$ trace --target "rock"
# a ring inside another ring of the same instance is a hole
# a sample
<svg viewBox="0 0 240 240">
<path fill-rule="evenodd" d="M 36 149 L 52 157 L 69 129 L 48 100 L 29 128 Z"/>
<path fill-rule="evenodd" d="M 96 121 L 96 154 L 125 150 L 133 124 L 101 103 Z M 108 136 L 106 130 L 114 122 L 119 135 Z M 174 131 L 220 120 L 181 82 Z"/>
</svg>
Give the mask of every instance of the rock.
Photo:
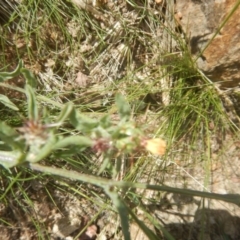
<svg viewBox="0 0 240 240">
<path fill-rule="evenodd" d="M 176 12 L 180 12 L 182 16 L 181 23 L 182 28 L 190 42 L 191 51 L 195 58 L 199 56 L 196 62 L 199 69 L 203 71 L 210 80 L 214 82 L 221 82 L 221 86 L 227 88 L 237 87 L 240 83 L 240 36 L 240 6 L 237 9 L 224 26 L 207 47 L 208 40 L 209 42 L 214 35 L 214 34 L 236 4 L 236 0 L 176 0 Z M 199 53 L 203 50 L 202 54 Z"/>
</svg>

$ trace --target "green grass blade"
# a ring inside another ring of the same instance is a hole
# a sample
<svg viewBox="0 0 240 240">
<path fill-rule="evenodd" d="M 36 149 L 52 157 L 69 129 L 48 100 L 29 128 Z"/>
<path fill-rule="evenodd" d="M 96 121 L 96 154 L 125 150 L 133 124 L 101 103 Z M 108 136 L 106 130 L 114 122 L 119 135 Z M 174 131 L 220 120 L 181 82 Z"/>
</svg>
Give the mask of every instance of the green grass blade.
<svg viewBox="0 0 240 240">
<path fill-rule="evenodd" d="M 105 187 L 104 189 L 105 191 L 111 199 L 119 214 L 121 222 L 122 230 L 124 237 L 125 240 L 131 240 L 129 229 L 129 223 L 128 210 L 122 199 L 119 196 L 113 189 L 115 187 L 111 186 L 113 187 L 109 186 L 111 187 Z"/>
<path fill-rule="evenodd" d="M 198 55 L 195 60 L 195 61 L 203 55 L 203 53 L 209 46 L 215 37 L 219 34 L 221 30 L 226 24 L 234 13 L 238 8 L 240 4 L 240 0 L 238 0 L 232 9 L 227 15 L 220 25 L 217 29 L 213 36 L 211 38 L 205 46 Z"/>
<path fill-rule="evenodd" d="M 60 176 L 77 180 L 90 183 L 91 184 L 96 185 L 100 187 L 109 186 L 113 186 L 123 188 L 132 188 L 149 189 L 157 191 L 168 192 L 180 194 L 188 196 L 196 196 L 204 198 L 214 199 L 223 201 L 236 204 L 238 206 L 240 206 L 240 194 L 219 194 L 207 192 L 192 190 L 159 185 L 153 185 L 142 183 L 137 183 L 120 181 L 116 181 L 107 179 L 79 173 L 74 172 L 45 166 L 41 166 L 40 164 L 31 164 L 30 167 L 34 170 L 49 173 Z"/>
<path fill-rule="evenodd" d="M 20 60 L 18 65 L 14 71 L 10 72 L 0 72 L 0 82 L 2 82 L 13 78 L 14 77 L 18 76 L 20 73 L 23 66 L 23 64 L 22 60 Z"/>
<path fill-rule="evenodd" d="M 143 223 L 145 222 L 140 221 L 133 211 L 127 206 L 124 207 L 126 207 L 128 212 L 131 216 L 133 219 L 138 225 L 149 239 L 153 240 L 157 240 L 159 239 L 153 231 L 146 226 L 147 225 Z"/>
</svg>

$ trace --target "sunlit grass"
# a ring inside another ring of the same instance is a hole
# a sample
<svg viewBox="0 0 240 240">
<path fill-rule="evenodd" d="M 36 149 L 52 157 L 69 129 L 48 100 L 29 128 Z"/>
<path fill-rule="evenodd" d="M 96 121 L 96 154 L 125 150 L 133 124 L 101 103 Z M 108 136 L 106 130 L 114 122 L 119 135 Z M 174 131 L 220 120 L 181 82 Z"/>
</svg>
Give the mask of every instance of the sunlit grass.
<svg viewBox="0 0 240 240">
<path fill-rule="evenodd" d="M 173 183 L 172 187 L 189 187 L 180 174 L 185 171 L 185 163 L 194 168 L 199 162 L 203 162 L 204 171 L 203 182 L 199 182 L 196 177 L 187 172 L 188 176 L 196 181 L 196 190 L 207 190 L 211 179 L 211 139 L 214 134 L 223 135 L 225 131 L 233 130 L 223 107 L 221 100 L 214 86 L 200 74 L 191 57 L 188 46 L 180 33 L 175 31 L 175 26 L 166 18 L 165 23 L 144 5 L 139 6 L 133 1 L 127 1 L 135 11 L 129 18 L 108 13 L 113 19 L 118 19 L 117 28 L 111 33 L 112 26 L 106 26 L 86 12 L 65 1 L 38 1 L 32 0 L 24 2 L 12 16 L 11 21 L 17 20 L 17 24 L 9 23 L 2 29 L 1 48 L 6 52 L 10 51 L 12 55 L 1 55 L 1 69 L 5 71 L 15 67 L 18 61 L 13 63 L 12 59 L 23 59 L 26 67 L 35 73 L 39 81 L 36 97 L 41 107 L 40 117 L 54 122 L 66 102 L 72 102 L 78 111 L 98 119 L 109 112 L 114 118 L 117 112 L 114 100 L 115 95 L 119 92 L 124 95 L 132 110 L 132 120 L 136 121 L 136 127 L 145 129 L 149 138 L 163 137 L 169 146 L 164 157 L 154 157 L 149 154 L 135 153 L 116 156 L 108 161 L 105 170 L 98 173 L 104 161 L 89 150 L 76 155 L 76 148 L 67 149 L 64 153 L 60 150 L 42 162 L 46 165 L 83 174 L 91 175 L 113 180 L 126 181 L 130 184 L 123 188 L 116 184 L 121 200 L 107 186 L 103 188 L 112 199 L 114 205 L 102 190 L 84 182 L 80 177 L 74 180 L 80 180 L 79 186 L 71 179 L 73 175 L 47 176 L 38 175 L 35 171 L 27 172 L 21 167 L 15 167 L 14 173 L 1 170 L 2 182 L 2 203 L 8 203 L 10 198 L 17 199 L 12 204 L 29 215 L 34 211 L 33 200 L 29 193 L 32 178 L 36 181 L 45 179 L 46 184 L 54 184 L 67 197 L 72 195 L 93 206 L 94 210 L 89 223 L 94 222 L 101 215 L 101 211 L 115 212 L 119 206 L 125 209 L 125 204 L 133 206 L 132 219 L 137 222 L 135 215 L 139 207 L 149 222 L 170 240 L 171 236 L 152 215 L 146 203 L 156 203 L 162 200 L 164 195 L 162 190 L 144 189 L 136 190 L 133 184 L 138 182 L 161 186 L 169 178 L 169 174 L 176 174 L 180 185 Z M 9 111 L 2 110 L 5 115 L 0 119 L 12 126 L 20 125 L 27 116 L 27 108 L 22 99 L 19 117 L 13 118 Z M 86 89 L 75 85 L 69 87 L 75 80 L 77 72 L 85 69 L 92 81 Z M 42 229 L 47 228 L 34 214 L 30 219 L 40 239 L 46 239 Z M 61 136 L 68 136 L 82 134 L 66 124 L 58 129 Z M 56 208 L 59 203 L 56 198 L 62 194 L 51 193 L 52 189 L 46 187 L 45 194 Z M 163 28 L 164 39 L 160 39 L 156 33 L 158 28 Z M 139 225 L 155 239 L 154 232 L 144 227 L 140 221 Z M 69 27 L 70 23 L 76 28 L 74 34 Z M 1 221 L 10 225 L 13 224 L 2 217 Z M 15 24 L 14 30 L 9 31 L 11 24 Z M 119 164 L 120 173 L 114 168 Z M 84 43 L 88 51 L 82 51 Z M 119 225 L 119 221 L 116 225 L 116 236 Z M 26 174 L 26 180 L 19 175 Z M 125 232 L 125 237 L 129 235 Z"/>
</svg>

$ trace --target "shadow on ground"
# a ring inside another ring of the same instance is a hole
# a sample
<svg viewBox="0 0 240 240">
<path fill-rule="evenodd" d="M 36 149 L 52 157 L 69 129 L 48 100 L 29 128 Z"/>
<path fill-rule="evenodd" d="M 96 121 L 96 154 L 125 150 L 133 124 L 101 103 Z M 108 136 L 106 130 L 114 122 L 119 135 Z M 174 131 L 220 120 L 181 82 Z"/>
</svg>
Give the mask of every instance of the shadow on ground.
<svg viewBox="0 0 240 240">
<path fill-rule="evenodd" d="M 193 222 L 190 223 L 184 220 L 187 216 L 185 214 L 181 216 L 182 220 L 182 223 L 173 223 L 164 225 L 164 227 L 175 239 L 180 240 L 240 240 L 240 217 L 232 216 L 228 211 L 224 210 L 200 209 L 195 212 L 194 218 Z M 163 239 L 167 239 L 165 236 Z"/>
</svg>

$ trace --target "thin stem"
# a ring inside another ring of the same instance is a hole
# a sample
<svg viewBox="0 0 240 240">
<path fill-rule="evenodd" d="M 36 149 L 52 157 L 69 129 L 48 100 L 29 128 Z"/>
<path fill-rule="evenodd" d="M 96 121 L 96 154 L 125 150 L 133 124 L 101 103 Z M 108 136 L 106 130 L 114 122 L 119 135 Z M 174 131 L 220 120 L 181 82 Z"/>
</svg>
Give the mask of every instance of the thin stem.
<svg viewBox="0 0 240 240">
<path fill-rule="evenodd" d="M 236 204 L 236 205 L 240 206 L 240 194 L 219 194 L 193 190 L 177 188 L 166 186 L 153 185 L 141 183 L 136 183 L 121 181 L 115 181 L 111 179 L 107 179 L 84 174 L 66 170 L 44 166 L 37 163 L 30 163 L 30 167 L 34 170 L 64 177 L 89 183 L 103 188 L 108 187 L 116 187 L 125 188 L 127 187 L 132 188 L 149 189 L 157 191 L 161 191 L 174 193 L 186 195 L 206 198 L 219 200 Z"/>
</svg>

